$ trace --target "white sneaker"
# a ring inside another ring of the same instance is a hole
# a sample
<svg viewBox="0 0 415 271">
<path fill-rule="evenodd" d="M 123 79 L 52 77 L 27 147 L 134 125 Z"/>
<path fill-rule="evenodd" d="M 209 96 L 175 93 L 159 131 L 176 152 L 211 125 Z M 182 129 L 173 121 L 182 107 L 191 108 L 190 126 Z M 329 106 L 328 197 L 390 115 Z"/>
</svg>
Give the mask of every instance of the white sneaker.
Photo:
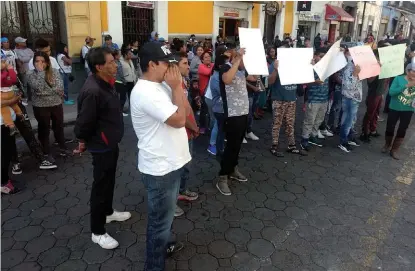
<svg viewBox="0 0 415 271">
<path fill-rule="evenodd" d="M 325 129 L 326 130 L 322 130 L 321 133 L 323 136 L 328 137 L 333 137 L 334 136 L 333 133 L 332 134 L 329 130 Z"/>
<path fill-rule="evenodd" d="M 123 114 L 123 118 L 124 117 L 130 116 L 126 113 L 122 113 Z"/>
<path fill-rule="evenodd" d="M 92 238 L 91 238 L 93 242 L 99 245 L 103 248 L 106 249 L 113 249 L 119 246 L 119 244 L 116 240 L 106 233 L 103 235 L 96 235 L 92 233 Z"/>
<path fill-rule="evenodd" d="M 117 221 L 120 222 L 128 220 L 130 217 L 131 219 L 131 213 L 129 212 L 119 212 L 115 210 L 114 209 L 113 214 L 112 214 L 106 217 L 106 223 L 109 223 L 113 221 Z"/>
<path fill-rule="evenodd" d="M 243 139 L 243 144 L 246 144 L 247 142 L 247 141 L 244 137 Z"/>
<path fill-rule="evenodd" d="M 258 138 L 253 132 L 248 133 L 246 134 L 246 138 L 249 139 L 256 141 L 259 140 L 259 136 Z"/>
<path fill-rule="evenodd" d="M 178 217 L 183 215 L 184 214 L 184 210 L 182 209 L 177 205 L 176 204 L 175 210 L 174 217 Z"/>
<path fill-rule="evenodd" d="M 318 139 L 325 139 L 325 137 L 321 132 L 320 130 L 319 130 L 317 135 Z"/>
</svg>

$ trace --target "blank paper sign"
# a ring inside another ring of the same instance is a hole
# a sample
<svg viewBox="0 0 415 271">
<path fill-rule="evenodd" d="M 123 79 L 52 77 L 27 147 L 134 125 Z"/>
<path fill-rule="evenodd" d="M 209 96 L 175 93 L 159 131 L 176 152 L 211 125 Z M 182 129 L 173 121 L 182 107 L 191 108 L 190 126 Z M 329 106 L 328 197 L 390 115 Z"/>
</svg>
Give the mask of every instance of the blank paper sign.
<svg viewBox="0 0 415 271">
<path fill-rule="evenodd" d="M 323 81 L 330 76 L 343 68 L 347 65 L 347 62 L 343 52 L 341 52 L 340 47 L 341 40 L 340 40 L 333 44 L 329 50 L 325 55 L 319 62 L 314 65 L 314 69 L 318 75 L 320 80 Z"/>
<path fill-rule="evenodd" d="M 245 48 L 246 52 L 243 58 L 245 68 L 249 75 L 261 75 L 268 76 L 269 74 L 264 47 L 262 40 L 261 32 L 259 28 L 239 28 L 240 47 Z"/>
<path fill-rule="evenodd" d="M 279 62 L 279 66 L 278 71 L 280 79 L 282 85 L 297 84 L 303 84 L 313 82 L 315 81 L 313 67 L 311 63 L 313 58 L 313 48 L 277 48 L 277 58 Z"/>
</svg>

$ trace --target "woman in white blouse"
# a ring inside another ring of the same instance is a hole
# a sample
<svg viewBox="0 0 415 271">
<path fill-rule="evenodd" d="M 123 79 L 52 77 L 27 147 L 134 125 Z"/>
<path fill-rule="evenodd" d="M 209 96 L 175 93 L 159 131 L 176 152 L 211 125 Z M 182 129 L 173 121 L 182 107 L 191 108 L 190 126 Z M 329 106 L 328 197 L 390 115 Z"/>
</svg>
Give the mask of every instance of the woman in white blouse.
<svg viewBox="0 0 415 271">
<path fill-rule="evenodd" d="M 121 57 L 120 61 L 122 65 L 123 74 L 125 82 L 125 90 L 124 95 L 128 94 L 128 99 L 130 103 L 130 98 L 131 92 L 134 86 L 137 79 L 136 71 L 132 60 L 133 55 L 131 49 L 128 49 L 126 45 L 125 47 L 124 44 L 121 49 L 121 53 L 122 57 Z M 123 98 L 124 102 L 126 99 L 126 97 L 120 97 L 120 99 Z"/>
<path fill-rule="evenodd" d="M 59 65 L 59 70 L 63 81 L 64 89 L 64 104 L 67 105 L 72 105 L 74 104 L 74 100 L 69 99 L 68 92 L 69 88 L 69 84 L 73 79 L 71 72 L 72 73 L 72 59 L 69 55 L 68 52 L 68 48 L 66 44 L 61 44 L 59 49 L 58 47 L 57 61 Z"/>
</svg>

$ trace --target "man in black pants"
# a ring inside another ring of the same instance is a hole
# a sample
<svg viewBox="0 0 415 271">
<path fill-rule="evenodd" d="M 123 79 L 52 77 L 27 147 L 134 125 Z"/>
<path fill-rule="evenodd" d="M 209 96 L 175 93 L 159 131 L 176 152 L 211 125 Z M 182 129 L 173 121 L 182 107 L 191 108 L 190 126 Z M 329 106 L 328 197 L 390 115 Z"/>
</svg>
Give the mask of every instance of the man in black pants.
<svg viewBox="0 0 415 271">
<path fill-rule="evenodd" d="M 130 212 L 118 212 L 112 208 L 113 194 L 114 190 L 116 170 L 119 151 L 118 145 L 122 138 L 124 133 L 124 127 L 122 113 L 117 93 L 114 88 L 117 66 L 109 48 L 93 48 L 89 50 L 87 60 L 92 73 L 87 79 L 82 88 L 78 97 L 78 115 L 74 130 L 77 137 L 80 141 L 78 149 L 76 152 L 80 153 L 84 151 L 88 148 L 92 155 L 94 168 L 93 173 L 94 181 L 92 187 L 90 203 L 91 213 L 91 223 L 92 241 L 99 244 L 103 249 L 113 249 L 118 246 L 118 242 L 106 233 L 104 225 L 113 221 L 125 221 L 131 217 Z"/>
<path fill-rule="evenodd" d="M 221 168 L 216 186 L 221 193 L 228 196 L 232 194 L 228 185 L 228 179 L 234 179 L 241 182 L 246 182 L 247 178 L 239 172 L 237 165 L 240 151 L 247 127 L 247 121 L 249 110 L 249 104 L 245 73 L 241 55 L 245 53 L 245 49 L 239 49 L 238 53 L 234 52 L 232 62 L 227 62 L 221 67 L 219 75 L 220 79 L 220 89 L 224 107 L 225 121 L 224 129 L 226 136 L 227 142 L 221 163 Z"/>
</svg>

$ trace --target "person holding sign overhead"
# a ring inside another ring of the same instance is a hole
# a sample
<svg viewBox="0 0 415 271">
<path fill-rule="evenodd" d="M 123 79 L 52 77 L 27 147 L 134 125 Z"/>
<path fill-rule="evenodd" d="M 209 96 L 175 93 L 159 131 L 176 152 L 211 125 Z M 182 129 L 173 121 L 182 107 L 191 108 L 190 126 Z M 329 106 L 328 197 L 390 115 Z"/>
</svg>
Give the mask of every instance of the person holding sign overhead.
<svg viewBox="0 0 415 271">
<path fill-rule="evenodd" d="M 407 74 L 405 75 L 397 76 L 393 81 L 389 91 L 391 98 L 385 136 L 385 144 L 381 151 L 384 153 L 390 151 L 390 156 L 397 160 L 399 160 L 397 153 L 403 141 L 414 111 L 415 111 L 415 63 L 412 63 L 407 66 L 406 70 Z M 399 120 L 399 126 L 395 135 L 395 126 Z"/>
<path fill-rule="evenodd" d="M 269 66 L 269 71 L 270 75 L 268 79 L 269 86 L 271 94 L 273 114 L 272 137 L 272 146 L 269 152 L 278 157 L 282 157 L 284 156 L 283 152 L 278 151 L 280 129 L 285 119 L 285 131 L 288 143 L 287 152 L 306 156 L 307 154 L 305 151 L 297 149 L 295 139 L 294 129 L 295 127 L 296 105 L 296 95 L 298 86 L 297 84 L 281 85 L 281 84 L 278 72 L 278 60 L 274 60 Z"/>
</svg>

